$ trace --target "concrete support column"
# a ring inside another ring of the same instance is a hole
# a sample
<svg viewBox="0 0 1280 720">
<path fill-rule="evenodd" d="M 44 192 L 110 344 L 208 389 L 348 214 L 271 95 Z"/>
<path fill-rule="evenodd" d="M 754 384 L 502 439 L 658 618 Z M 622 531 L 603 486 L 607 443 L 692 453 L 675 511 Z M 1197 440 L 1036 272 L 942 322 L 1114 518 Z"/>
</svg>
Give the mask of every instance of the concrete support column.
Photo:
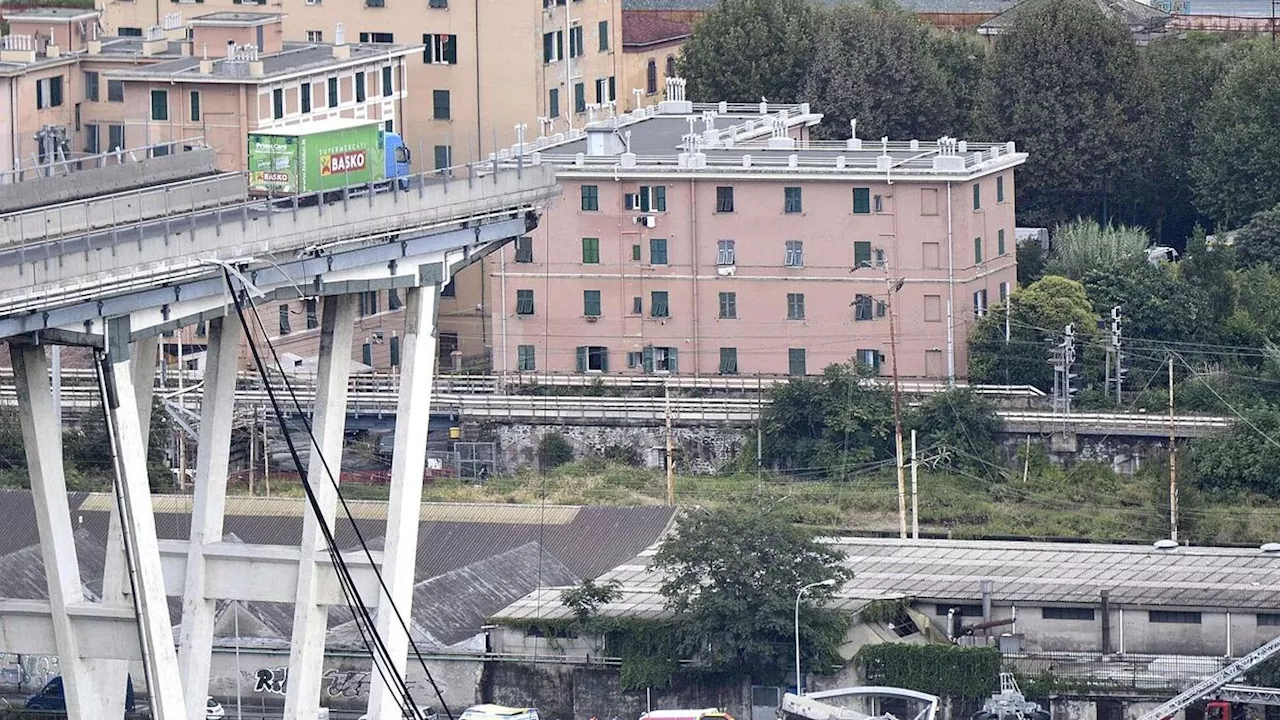
<svg viewBox="0 0 1280 720">
<path fill-rule="evenodd" d="M 210 320 L 201 409 L 191 528 L 186 568 L 178 659 L 183 682 L 188 719 L 203 717 L 209 684 L 216 600 L 205 596 L 205 546 L 222 540 L 239 352 L 243 331 L 237 319 L 233 316 Z"/>
<path fill-rule="evenodd" d="M 107 337 L 107 361 L 108 407 L 115 432 L 124 508 L 122 526 L 130 541 L 143 641 L 143 651 L 150 673 L 149 691 L 153 719 L 158 720 L 178 720 L 186 717 L 162 573 L 146 463 L 146 449 L 130 357 L 128 317 L 109 321 Z"/>
<path fill-rule="evenodd" d="M 153 336 L 135 341 L 130 361 L 138 408 L 139 422 L 145 451 L 149 450 L 150 429 L 152 417 L 158 338 Z M 103 600 L 110 603 L 129 603 L 129 581 L 118 505 L 113 502 L 111 508 L 104 565 L 103 588 Z"/>
<path fill-rule="evenodd" d="M 435 328 L 438 286 L 408 290 L 406 305 L 406 325 L 401 348 L 401 373 L 398 397 L 385 545 L 381 575 L 388 591 L 380 594 L 376 619 L 376 629 L 385 642 L 394 666 L 403 676 L 407 665 L 408 638 L 391 606 L 392 601 L 406 623 L 410 625 L 423 480 L 425 472 L 430 406 L 437 352 Z M 402 715 L 397 693 L 385 683 L 380 673 L 373 673 L 370 692 L 369 719 L 374 720 L 401 720 Z M 414 697 L 416 704 L 427 705 L 425 698 Z"/>
<path fill-rule="evenodd" d="M 58 651 L 69 720 L 87 720 L 105 716 L 98 694 L 97 678 L 91 677 L 80 655 L 79 643 L 67 613 L 68 606 L 84 601 L 68 504 L 62 454 L 61 429 L 57 423 L 49 377 L 49 366 L 44 347 L 10 343 L 10 351 L 15 380 L 20 422 L 46 577 L 55 641 Z"/>
<path fill-rule="evenodd" d="M 324 522 L 333 528 L 336 502 L 336 484 L 340 472 L 356 307 L 356 295 L 324 297 L 312 427 L 315 438 L 309 457 L 307 479 L 316 496 Z M 309 507 L 304 515 L 300 562 L 286 694 L 284 720 L 312 720 L 319 706 L 328 608 L 317 603 L 319 579 L 315 562 L 328 554 L 320 526 L 320 520 Z"/>
</svg>

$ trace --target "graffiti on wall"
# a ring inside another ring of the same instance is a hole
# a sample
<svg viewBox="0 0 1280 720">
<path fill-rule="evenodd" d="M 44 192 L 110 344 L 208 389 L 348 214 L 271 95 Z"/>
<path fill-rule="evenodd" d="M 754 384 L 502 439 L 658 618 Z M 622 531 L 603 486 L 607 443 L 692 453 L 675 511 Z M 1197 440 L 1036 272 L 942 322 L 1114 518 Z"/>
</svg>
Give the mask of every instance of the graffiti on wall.
<svg viewBox="0 0 1280 720">
<path fill-rule="evenodd" d="M 0 653 L 0 687 L 22 691 L 40 689 L 51 679 L 60 674 L 58 656 L 47 655 Z"/>
<path fill-rule="evenodd" d="M 283 666 L 278 668 L 261 668 L 256 671 L 254 689 L 254 693 L 269 693 L 279 695 L 285 694 L 287 690 L 288 668 Z"/>
</svg>

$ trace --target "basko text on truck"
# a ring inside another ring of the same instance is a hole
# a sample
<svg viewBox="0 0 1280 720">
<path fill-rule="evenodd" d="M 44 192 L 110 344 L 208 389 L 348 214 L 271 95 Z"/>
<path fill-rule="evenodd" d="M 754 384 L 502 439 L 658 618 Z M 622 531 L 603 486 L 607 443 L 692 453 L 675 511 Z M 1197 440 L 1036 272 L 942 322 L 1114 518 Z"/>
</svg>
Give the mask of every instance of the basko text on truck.
<svg viewBox="0 0 1280 720">
<path fill-rule="evenodd" d="M 248 138 L 249 191 L 256 196 L 280 196 L 314 194 L 328 201 L 342 197 L 343 188 L 349 188 L 348 193 L 377 192 L 395 187 L 408 188 L 411 157 L 400 136 L 384 130 L 380 121 L 336 119 L 303 124 L 296 127 L 253 133 Z"/>
</svg>

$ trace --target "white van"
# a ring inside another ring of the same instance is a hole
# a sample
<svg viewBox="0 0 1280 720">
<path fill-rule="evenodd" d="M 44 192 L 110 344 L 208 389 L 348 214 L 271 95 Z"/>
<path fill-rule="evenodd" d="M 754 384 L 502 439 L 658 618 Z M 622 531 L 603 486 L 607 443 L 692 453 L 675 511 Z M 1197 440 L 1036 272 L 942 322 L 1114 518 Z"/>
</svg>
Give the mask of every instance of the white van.
<svg viewBox="0 0 1280 720">
<path fill-rule="evenodd" d="M 481 704 L 469 708 L 462 713 L 459 720 L 539 720 L 539 714 L 535 708 L 516 708 L 490 704 Z"/>
<path fill-rule="evenodd" d="M 639 720 L 734 720 L 733 716 L 723 710 L 715 708 L 699 709 L 664 710 L 652 711 L 642 714 Z"/>
</svg>

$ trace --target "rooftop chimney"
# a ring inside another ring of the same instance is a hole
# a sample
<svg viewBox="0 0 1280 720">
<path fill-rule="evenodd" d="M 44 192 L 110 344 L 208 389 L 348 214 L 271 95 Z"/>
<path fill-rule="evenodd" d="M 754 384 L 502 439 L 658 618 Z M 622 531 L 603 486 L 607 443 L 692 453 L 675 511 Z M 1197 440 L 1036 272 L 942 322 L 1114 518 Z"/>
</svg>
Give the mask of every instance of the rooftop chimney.
<svg viewBox="0 0 1280 720">
<path fill-rule="evenodd" d="M 333 57 L 337 59 L 348 59 L 350 56 L 350 47 L 346 44 L 345 37 L 345 31 L 343 23 L 340 22 L 335 24 L 335 40 L 333 48 Z"/>
</svg>

